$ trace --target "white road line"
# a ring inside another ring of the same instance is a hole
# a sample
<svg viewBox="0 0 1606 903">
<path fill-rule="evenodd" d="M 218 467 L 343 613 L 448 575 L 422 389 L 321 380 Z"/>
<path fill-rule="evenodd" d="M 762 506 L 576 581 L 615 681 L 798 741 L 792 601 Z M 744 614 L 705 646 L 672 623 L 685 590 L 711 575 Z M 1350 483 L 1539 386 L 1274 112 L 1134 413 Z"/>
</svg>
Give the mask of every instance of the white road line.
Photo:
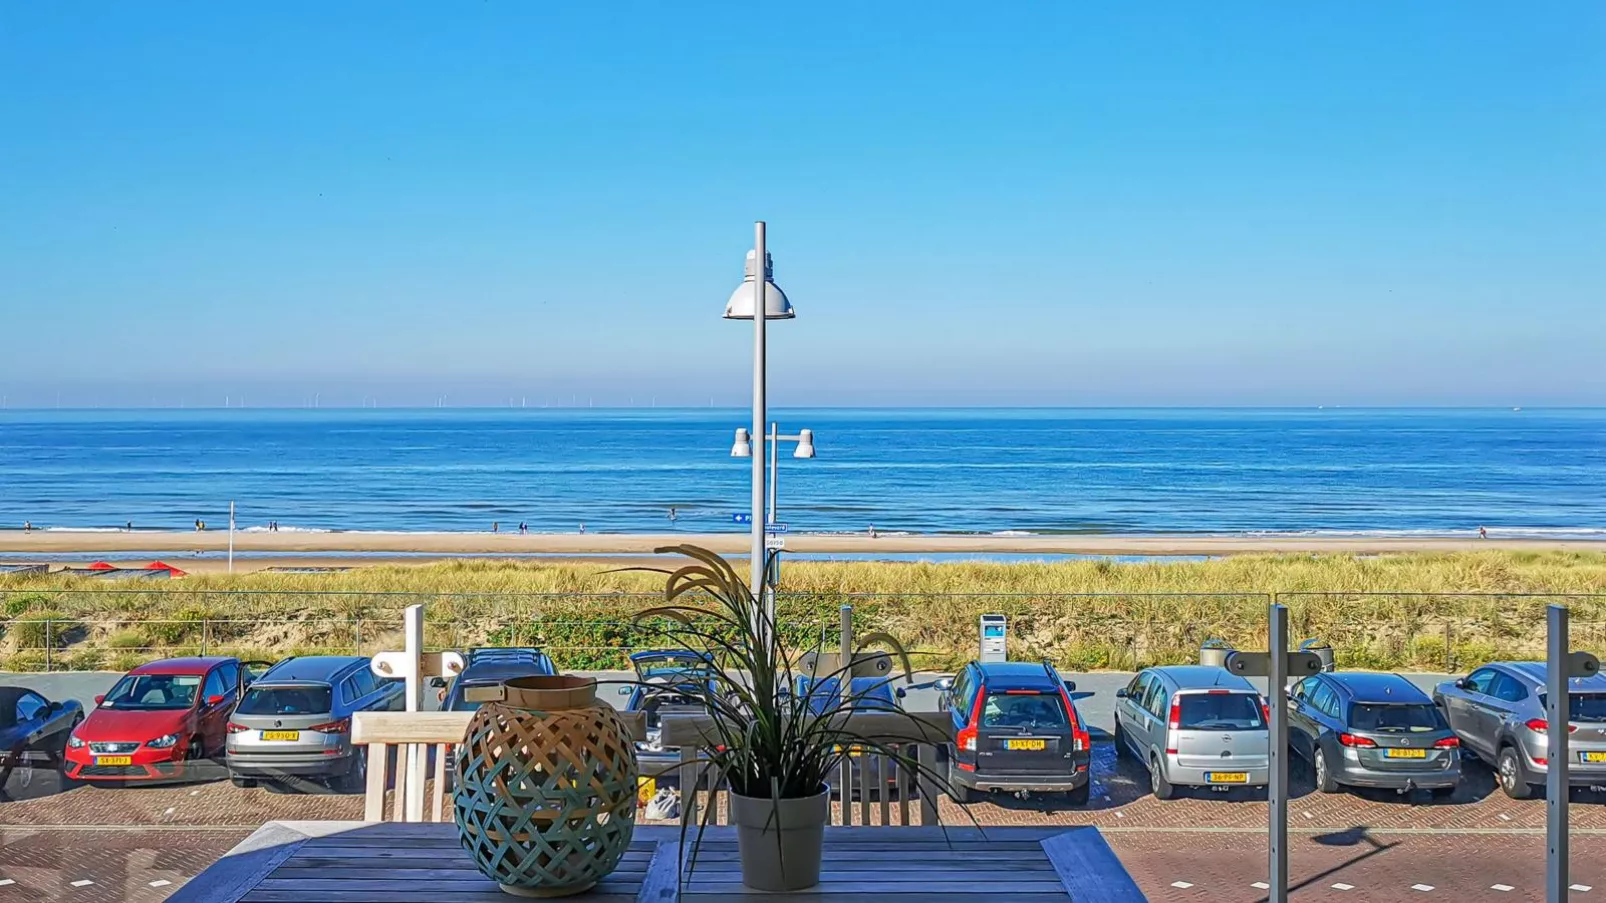
<svg viewBox="0 0 1606 903">
<path fill-rule="evenodd" d="M 1514 886 L 1503 884 L 1497 884 L 1491 885 L 1490 889 L 1495 891 L 1504 892 L 1508 892 L 1514 890 Z"/>
<path fill-rule="evenodd" d="M 1270 885 L 1265 882 L 1258 882 L 1258 881 L 1251 884 L 1252 888 L 1263 890 L 1269 889 Z"/>
<path fill-rule="evenodd" d="M 1354 889 L 1354 886 L 1340 881 L 1329 886 L 1333 889 L 1341 891 L 1348 891 Z"/>
<path fill-rule="evenodd" d="M 1574 884 L 1569 886 L 1569 890 L 1577 892 L 1588 892 L 1594 888 L 1590 885 Z"/>
<path fill-rule="evenodd" d="M 1422 892 L 1428 892 L 1432 891 L 1436 888 L 1432 885 L 1420 884 L 1411 885 L 1411 889 Z"/>
<path fill-rule="evenodd" d="M 75 888 L 79 888 L 95 884 L 91 879 L 82 879 L 80 880 L 71 882 L 71 886 Z"/>
<path fill-rule="evenodd" d="M 1193 884 L 1185 881 L 1176 881 L 1171 884 L 1172 887 L 1182 889 L 1187 889 L 1193 887 Z"/>
<path fill-rule="evenodd" d="M 14 879 L 0 879 L 0 886 L 7 886 L 12 885 L 16 883 Z"/>
<path fill-rule="evenodd" d="M 148 883 L 148 886 L 152 888 L 158 888 L 168 886 L 172 883 L 171 882 L 163 879 L 159 879 Z"/>
</svg>

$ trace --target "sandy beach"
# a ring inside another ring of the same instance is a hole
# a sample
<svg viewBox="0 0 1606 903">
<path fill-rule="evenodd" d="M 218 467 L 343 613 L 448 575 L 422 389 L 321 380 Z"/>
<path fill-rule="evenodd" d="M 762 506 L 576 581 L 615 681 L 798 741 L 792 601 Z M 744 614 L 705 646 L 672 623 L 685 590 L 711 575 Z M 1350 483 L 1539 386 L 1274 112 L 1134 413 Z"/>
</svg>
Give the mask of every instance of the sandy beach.
<svg viewBox="0 0 1606 903">
<path fill-rule="evenodd" d="M 1470 551 L 1495 549 L 1545 551 L 1606 551 L 1606 542 L 1582 540 L 1355 537 L 1256 537 L 1179 535 L 948 536 L 940 535 L 792 535 L 786 537 L 786 550 L 794 552 L 872 556 L 878 553 L 1158 555 L 1227 555 L 1248 553 L 1351 554 Z M 297 564 L 309 563 L 299 556 L 348 565 L 427 561 L 429 555 L 460 556 L 547 555 L 575 560 L 593 556 L 645 555 L 662 546 L 691 543 L 725 554 L 741 554 L 749 548 L 747 534 L 565 534 L 471 533 L 253 532 L 234 535 L 237 557 L 260 553 L 295 553 Z M 202 532 L 0 531 L 0 553 L 13 562 L 31 555 L 224 552 L 228 547 L 228 532 L 213 530 Z M 405 554 L 407 558 L 387 559 L 384 553 Z"/>
</svg>

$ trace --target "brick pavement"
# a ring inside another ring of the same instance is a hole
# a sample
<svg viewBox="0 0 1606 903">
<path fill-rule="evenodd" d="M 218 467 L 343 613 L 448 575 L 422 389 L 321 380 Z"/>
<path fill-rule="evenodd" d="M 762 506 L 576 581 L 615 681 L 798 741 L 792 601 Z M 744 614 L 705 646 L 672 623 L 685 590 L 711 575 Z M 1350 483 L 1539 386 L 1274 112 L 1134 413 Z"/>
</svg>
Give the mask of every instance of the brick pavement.
<svg viewBox="0 0 1606 903">
<path fill-rule="evenodd" d="M 36 773 L 24 788 L 14 776 L 0 809 L 0 882 L 0 900 L 156 901 L 265 821 L 277 819 L 358 819 L 362 811 L 360 796 L 336 794 L 310 781 L 284 791 L 233 788 L 220 768 L 214 780 L 178 785 L 62 788 L 54 774 Z M 1535 899 L 1542 877 L 1544 803 L 1511 801 L 1497 791 L 1486 768 L 1468 765 L 1468 780 L 1450 801 L 1400 797 L 1390 793 L 1314 794 L 1302 769 L 1296 769 L 1290 815 L 1295 830 L 1291 858 L 1297 880 L 1313 879 L 1300 898 L 1421 899 L 1449 893 L 1475 899 Z M 1264 879 L 1264 794 L 1198 795 L 1161 803 L 1148 794 L 1144 771 L 1100 743 L 1095 750 L 1095 785 L 1090 805 L 1073 809 L 1051 800 L 997 800 L 962 808 L 944 799 L 942 821 L 947 824 L 1098 825 L 1154 900 L 1259 899 L 1250 883 Z M 1606 796 L 1580 791 L 1572 804 L 1573 823 L 1578 833 L 1574 855 L 1578 883 L 1601 886 L 1590 893 L 1606 898 L 1606 856 Z M 1350 883 L 1352 891 L 1334 890 L 1333 883 Z M 1442 890 L 1410 891 L 1418 883 Z M 1495 884 L 1510 885 L 1511 891 L 1489 890 Z M 78 879 L 96 883 L 73 888 Z"/>
</svg>

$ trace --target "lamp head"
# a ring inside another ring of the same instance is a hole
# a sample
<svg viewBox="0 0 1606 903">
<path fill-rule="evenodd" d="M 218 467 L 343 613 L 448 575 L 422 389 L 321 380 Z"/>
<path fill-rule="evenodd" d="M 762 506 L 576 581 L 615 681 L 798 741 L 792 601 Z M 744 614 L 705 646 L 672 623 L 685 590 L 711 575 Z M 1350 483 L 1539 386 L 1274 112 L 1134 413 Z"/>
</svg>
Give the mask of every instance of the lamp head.
<svg viewBox="0 0 1606 903">
<path fill-rule="evenodd" d="M 795 458 L 811 458 L 815 457 L 815 452 L 812 429 L 804 429 L 800 431 L 800 437 L 794 455 Z"/>
<path fill-rule="evenodd" d="M 735 438 L 731 453 L 731 457 L 742 458 L 751 457 L 752 453 L 749 431 L 745 428 L 738 428 L 735 432 Z"/>
<path fill-rule="evenodd" d="M 755 287 L 758 283 L 755 263 L 756 255 L 755 251 L 748 251 L 746 260 L 744 282 L 730 295 L 724 315 L 725 319 L 753 319 Z M 765 315 L 766 320 L 795 318 L 795 313 L 786 295 L 773 281 L 773 265 L 771 256 L 767 251 L 763 284 Z"/>
</svg>

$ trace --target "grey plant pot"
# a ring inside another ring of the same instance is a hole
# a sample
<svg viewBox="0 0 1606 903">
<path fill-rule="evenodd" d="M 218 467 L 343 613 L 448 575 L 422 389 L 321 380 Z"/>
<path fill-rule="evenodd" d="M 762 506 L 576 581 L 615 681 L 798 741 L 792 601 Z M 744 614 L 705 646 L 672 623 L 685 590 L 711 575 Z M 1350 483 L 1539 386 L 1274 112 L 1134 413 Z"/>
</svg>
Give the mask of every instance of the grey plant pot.
<svg viewBox="0 0 1606 903">
<path fill-rule="evenodd" d="M 767 891 L 793 891 L 811 887 L 819 883 L 824 829 L 829 819 L 830 804 L 829 787 L 824 787 L 817 795 L 804 798 L 773 800 L 729 794 L 731 823 L 737 827 L 743 884 L 753 889 Z"/>
</svg>

